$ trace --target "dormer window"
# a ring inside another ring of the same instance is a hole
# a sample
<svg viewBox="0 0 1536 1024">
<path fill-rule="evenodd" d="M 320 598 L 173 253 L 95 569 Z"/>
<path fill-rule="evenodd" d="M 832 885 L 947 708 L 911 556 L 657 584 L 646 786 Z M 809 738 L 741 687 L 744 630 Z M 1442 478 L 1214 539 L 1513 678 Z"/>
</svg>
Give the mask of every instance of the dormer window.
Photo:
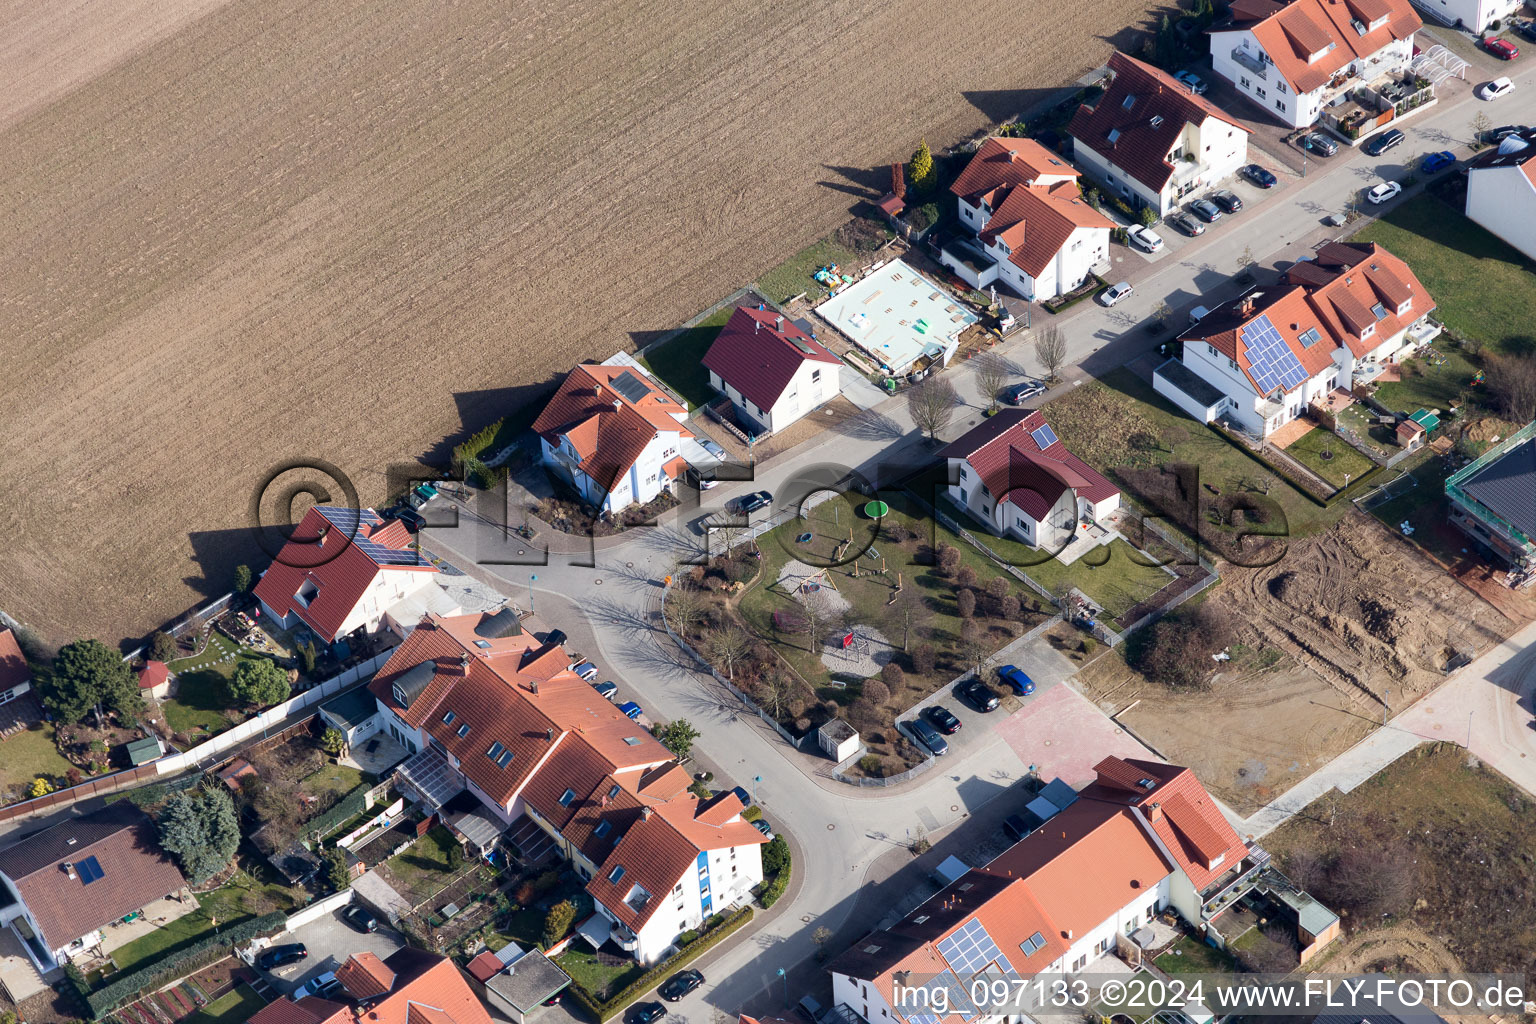
<svg viewBox="0 0 1536 1024">
<path fill-rule="evenodd" d="M 462 723 L 456 732 L 456 735 L 461 738 L 466 737 L 470 731 L 470 725 L 467 723 Z"/>
<path fill-rule="evenodd" d="M 1408 312 L 1412 305 L 1412 299 L 1408 299 L 1400 303 L 1397 307 L 1397 314 L 1400 316 Z"/>
<path fill-rule="evenodd" d="M 574 801 L 576 795 L 573 789 L 567 788 L 558 800 L 559 804 L 563 807 L 569 807 Z"/>
<path fill-rule="evenodd" d="M 401 687 L 396 685 L 392 687 L 392 696 L 395 702 L 402 707 L 408 707 L 409 701 Z"/>
<path fill-rule="evenodd" d="M 295 595 L 295 599 L 298 603 L 307 608 L 318 593 L 318 585 L 311 579 L 306 579 L 301 585 Z"/>
<path fill-rule="evenodd" d="M 1373 336 L 1375 331 L 1375 324 L 1371 324 L 1365 326 L 1360 333 L 1360 337 L 1363 339 Z"/>
<path fill-rule="evenodd" d="M 1136 95 L 1130 94 L 1124 98 L 1122 105 L 1124 109 L 1128 110 L 1132 109 L 1137 99 Z"/>
</svg>

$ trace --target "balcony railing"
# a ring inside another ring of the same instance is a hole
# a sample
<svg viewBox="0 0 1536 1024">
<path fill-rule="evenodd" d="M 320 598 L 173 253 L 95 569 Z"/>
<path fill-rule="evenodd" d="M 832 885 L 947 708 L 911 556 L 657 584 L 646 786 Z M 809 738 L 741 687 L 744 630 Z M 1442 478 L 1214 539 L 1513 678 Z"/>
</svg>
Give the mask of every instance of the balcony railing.
<svg viewBox="0 0 1536 1024">
<path fill-rule="evenodd" d="M 1261 82 L 1267 80 L 1267 64 L 1260 58 L 1256 57 L 1240 48 L 1234 48 L 1231 53 L 1232 59 L 1241 66 L 1255 74 Z"/>
</svg>

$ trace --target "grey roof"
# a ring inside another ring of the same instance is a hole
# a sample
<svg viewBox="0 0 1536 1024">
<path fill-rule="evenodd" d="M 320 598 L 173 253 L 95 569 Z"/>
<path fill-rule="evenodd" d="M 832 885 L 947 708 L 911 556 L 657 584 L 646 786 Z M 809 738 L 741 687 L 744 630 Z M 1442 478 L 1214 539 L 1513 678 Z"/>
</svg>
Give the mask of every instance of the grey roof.
<svg viewBox="0 0 1536 1024">
<path fill-rule="evenodd" d="M 407 670 L 394 680 L 392 687 L 404 700 L 400 702 L 406 707 L 430 685 L 436 673 L 435 663 L 430 659 L 421 662 Z"/>
<path fill-rule="evenodd" d="M 819 732 L 829 740 L 835 743 L 839 743 L 847 739 L 855 737 L 857 733 L 848 723 L 839 718 L 834 718 L 825 723 L 819 728 Z"/>
<path fill-rule="evenodd" d="M 126 752 L 132 764 L 137 766 L 159 758 L 162 752 L 158 739 L 152 736 L 148 736 L 126 743 Z"/>
<path fill-rule="evenodd" d="M 1040 790 L 1039 796 L 1048 800 L 1060 809 L 1065 809 L 1078 799 L 1078 793 L 1068 784 L 1059 778 L 1055 778 Z"/>
<path fill-rule="evenodd" d="M 1190 370 L 1179 360 L 1170 358 L 1158 367 L 1155 372 L 1202 407 L 1208 408 L 1217 404 L 1225 397 L 1221 391 Z"/>
<path fill-rule="evenodd" d="M 128 801 L 119 801 L 92 813 L 69 819 L 30 835 L 0 852 L 0 871 L 13 880 L 18 880 L 36 872 L 48 868 L 122 831 L 149 822 L 148 815 Z"/>
<path fill-rule="evenodd" d="M 1497 145 L 1475 156 L 1468 161 L 1469 168 L 1476 169 L 1499 167 L 1519 166 L 1536 156 L 1536 129 L 1528 129 L 1508 136 Z"/>
<path fill-rule="evenodd" d="M 523 630 L 520 619 L 514 609 L 509 605 L 493 615 L 483 618 L 474 630 L 476 635 L 486 639 L 494 639 L 521 634 Z"/>
<path fill-rule="evenodd" d="M 378 707 L 376 699 L 366 686 L 360 686 L 323 704 L 320 709 L 322 715 L 336 727 L 344 731 L 362 726 L 378 713 Z"/>
<path fill-rule="evenodd" d="M 515 961 L 505 970 L 493 976 L 486 984 L 487 988 L 522 1012 L 530 1010 L 569 985 L 571 978 L 540 951 L 530 951 Z"/>
<path fill-rule="evenodd" d="M 1536 540 L 1536 435 L 1525 439 L 1462 481 L 1460 486 L 1471 497 L 1514 526 L 1529 538 Z"/>
<path fill-rule="evenodd" d="M 479 848 L 488 848 L 494 844 L 502 829 L 484 815 L 474 812 L 463 812 L 449 818 L 451 826 Z"/>
</svg>

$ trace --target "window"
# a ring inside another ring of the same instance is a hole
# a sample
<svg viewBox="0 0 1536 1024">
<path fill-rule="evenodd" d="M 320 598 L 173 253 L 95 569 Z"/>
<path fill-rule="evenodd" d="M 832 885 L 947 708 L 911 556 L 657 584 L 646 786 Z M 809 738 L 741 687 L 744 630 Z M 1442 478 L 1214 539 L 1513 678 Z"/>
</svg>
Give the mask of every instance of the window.
<svg viewBox="0 0 1536 1024">
<path fill-rule="evenodd" d="M 1109 131 L 1107 135 L 1107 141 L 1112 144 L 1116 143 L 1121 134 L 1118 128 L 1114 128 Z"/>
<path fill-rule="evenodd" d="M 1360 336 L 1362 339 L 1370 337 L 1374 335 L 1375 327 L 1374 323 L 1366 326 L 1360 331 Z"/>
<path fill-rule="evenodd" d="M 1286 110 L 1286 102 L 1282 99 L 1276 99 L 1275 104 L 1276 108 L 1282 111 Z"/>
<path fill-rule="evenodd" d="M 810 379 L 814 382 L 818 382 L 821 378 L 821 369 L 814 369 Z"/>
<path fill-rule="evenodd" d="M 456 716 L 455 712 L 449 711 L 443 716 L 442 721 L 445 724 L 451 725 L 454 721 Z"/>
<path fill-rule="evenodd" d="M 1277 82 L 1277 89 L 1280 93 L 1284 94 L 1288 92 L 1287 86 L 1284 81 Z"/>
<path fill-rule="evenodd" d="M 1128 110 L 1133 108 L 1137 98 L 1134 94 L 1126 96 L 1122 104 L 1123 108 Z"/>
<path fill-rule="evenodd" d="M 619 794 L 621 787 L 617 784 L 613 784 L 607 794 L 607 797 L 611 800 Z"/>
<path fill-rule="evenodd" d="M 600 838 L 606 836 L 611 830 L 611 822 L 604 820 L 598 825 L 594 831 L 594 835 Z"/>
<path fill-rule="evenodd" d="M 1320 340 L 1320 332 L 1315 328 L 1310 328 L 1299 335 L 1298 340 L 1303 347 L 1307 348 L 1314 344 Z"/>
<path fill-rule="evenodd" d="M 506 749 L 499 741 L 492 743 L 486 752 L 486 756 L 493 761 L 497 759 Z"/>
<path fill-rule="evenodd" d="M 616 865 L 614 869 L 609 873 L 608 880 L 612 883 L 616 883 L 625 875 L 625 868 L 621 865 Z"/>
<path fill-rule="evenodd" d="M 1262 87 L 1255 87 L 1255 94 L 1260 98 L 1265 98 L 1267 94 L 1266 95 L 1266 90 Z"/>
<path fill-rule="evenodd" d="M 1250 84 L 1249 80 L 1245 77 L 1240 77 L 1240 85 L 1244 88 L 1249 88 Z"/>
<path fill-rule="evenodd" d="M 1239 368 L 1234 360 L 1229 359 L 1228 361 L 1230 366 L 1232 370 L 1237 371 Z"/>
<path fill-rule="evenodd" d="M 1408 311 L 1412 304 L 1412 299 L 1404 301 L 1398 305 L 1397 310 L 1398 315 L 1403 315 Z"/>
<path fill-rule="evenodd" d="M 1085 965 L 1088 958 L 1086 954 L 1079 957 L 1073 964 L 1071 970 L 1074 972 L 1080 971 Z"/>
<path fill-rule="evenodd" d="M 674 894 L 681 894 L 683 890 L 683 885 L 680 883 L 675 886 L 673 890 Z"/>
<path fill-rule="evenodd" d="M 1216 351 L 1214 345 L 1207 343 L 1207 347 L 1209 355 L 1216 356 Z"/>
<path fill-rule="evenodd" d="M 458 737 L 462 738 L 467 736 L 470 731 L 470 725 L 467 723 L 463 723 L 459 728 L 456 733 Z"/>
<path fill-rule="evenodd" d="M 574 790 L 567 788 L 559 799 L 559 804 L 563 807 L 569 807 L 574 800 L 575 796 Z"/>
<path fill-rule="evenodd" d="M 1378 302 L 1371 307 L 1373 314 L 1378 321 L 1384 319 L 1387 315 L 1387 311 L 1383 304 Z"/>
</svg>

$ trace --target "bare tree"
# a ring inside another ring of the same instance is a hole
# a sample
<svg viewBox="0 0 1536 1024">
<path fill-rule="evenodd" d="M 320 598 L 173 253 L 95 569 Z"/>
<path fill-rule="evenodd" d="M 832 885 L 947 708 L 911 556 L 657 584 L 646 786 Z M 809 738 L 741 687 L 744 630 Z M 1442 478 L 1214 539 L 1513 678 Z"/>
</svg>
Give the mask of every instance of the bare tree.
<svg viewBox="0 0 1536 1024">
<path fill-rule="evenodd" d="M 742 627 L 731 624 L 712 631 L 704 638 L 704 647 L 711 660 L 725 667 L 727 678 L 734 680 L 734 669 L 750 649 L 751 638 Z"/>
<path fill-rule="evenodd" d="M 794 692 L 793 682 L 781 671 L 776 668 L 766 674 L 757 692 L 760 705 L 771 715 L 778 719 L 788 707 Z"/>
<path fill-rule="evenodd" d="M 1045 325 L 1034 331 L 1034 344 L 1036 355 L 1048 379 L 1054 380 L 1066 357 L 1066 340 L 1059 328 L 1053 325 Z"/>
<path fill-rule="evenodd" d="M 818 959 L 826 960 L 828 953 L 828 945 L 833 937 L 833 932 L 825 926 L 820 926 L 812 933 L 812 940 L 817 950 Z"/>
<path fill-rule="evenodd" d="M 979 388 L 988 402 L 988 409 L 996 409 L 998 405 L 997 396 L 1008 376 L 1008 367 L 1006 362 L 996 351 L 988 351 L 979 356 L 973 363 Z"/>
<path fill-rule="evenodd" d="M 1498 403 L 1500 411 L 1508 418 L 1524 423 L 1536 418 L 1536 356 L 1526 355 L 1507 355 L 1489 354 L 1488 359 L 1489 371 L 1486 375 L 1489 389 Z"/>
<path fill-rule="evenodd" d="M 913 624 L 925 611 L 920 595 L 912 584 L 907 584 L 896 594 L 892 607 L 893 618 L 902 626 L 902 651 L 908 652 Z"/>
<path fill-rule="evenodd" d="M 947 426 L 960 399 L 953 386 L 946 378 L 930 375 L 907 392 L 908 410 L 916 426 L 927 434 L 931 441 Z"/>
<path fill-rule="evenodd" d="M 685 638 L 690 635 L 702 619 L 704 611 L 701 594 L 686 582 L 676 582 L 667 592 L 665 608 L 667 618 L 676 632 Z"/>
<path fill-rule="evenodd" d="M 802 604 L 806 629 L 808 636 L 808 650 L 814 654 L 818 652 L 824 640 L 822 633 L 835 613 L 820 591 L 813 591 L 802 595 Z"/>
<path fill-rule="evenodd" d="M 1378 845 L 1369 850 L 1353 849 L 1342 852 L 1329 870 L 1327 893 L 1333 904 L 1347 908 L 1363 918 L 1377 918 L 1405 911 L 1411 906 L 1417 889 L 1417 869 L 1409 850 L 1401 846 L 1389 845 L 1383 848 Z"/>
</svg>

